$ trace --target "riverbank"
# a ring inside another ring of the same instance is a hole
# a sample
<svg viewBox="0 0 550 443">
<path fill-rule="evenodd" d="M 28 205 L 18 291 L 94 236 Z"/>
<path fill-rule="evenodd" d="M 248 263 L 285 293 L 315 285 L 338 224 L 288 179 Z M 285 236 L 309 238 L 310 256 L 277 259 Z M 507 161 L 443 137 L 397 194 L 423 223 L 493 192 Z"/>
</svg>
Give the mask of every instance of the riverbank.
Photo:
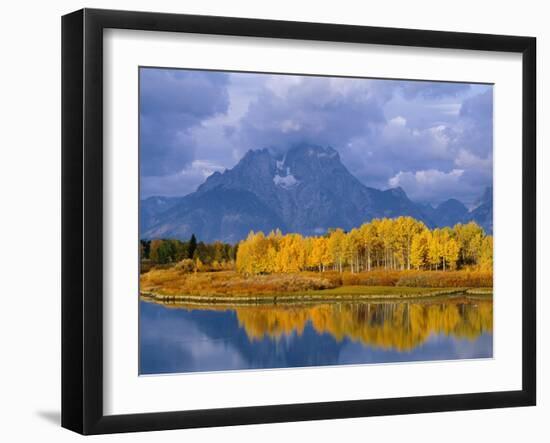
<svg viewBox="0 0 550 443">
<path fill-rule="evenodd" d="M 285 293 L 267 293 L 254 295 L 246 294 L 221 295 L 161 294 L 150 292 L 142 292 L 141 295 L 144 299 L 162 303 L 186 303 L 198 305 L 239 305 L 262 304 L 301 304 L 325 302 L 362 301 L 417 299 L 422 299 L 463 295 L 467 296 L 488 297 L 493 296 L 488 287 L 483 291 L 461 288 L 449 288 L 445 289 L 437 288 L 382 287 L 376 286 L 345 286 L 332 289 Z"/>
</svg>

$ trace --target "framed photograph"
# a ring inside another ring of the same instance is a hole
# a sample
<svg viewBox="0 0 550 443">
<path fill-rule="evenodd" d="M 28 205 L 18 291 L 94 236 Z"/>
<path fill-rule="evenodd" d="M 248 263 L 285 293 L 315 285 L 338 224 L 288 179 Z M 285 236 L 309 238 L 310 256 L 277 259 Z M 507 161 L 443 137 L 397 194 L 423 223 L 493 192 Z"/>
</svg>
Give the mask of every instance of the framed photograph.
<svg viewBox="0 0 550 443">
<path fill-rule="evenodd" d="M 62 17 L 62 426 L 83 434 L 93 434 L 536 405 L 536 176 L 536 43 L 535 38 L 236 18 L 84 9 Z"/>
</svg>

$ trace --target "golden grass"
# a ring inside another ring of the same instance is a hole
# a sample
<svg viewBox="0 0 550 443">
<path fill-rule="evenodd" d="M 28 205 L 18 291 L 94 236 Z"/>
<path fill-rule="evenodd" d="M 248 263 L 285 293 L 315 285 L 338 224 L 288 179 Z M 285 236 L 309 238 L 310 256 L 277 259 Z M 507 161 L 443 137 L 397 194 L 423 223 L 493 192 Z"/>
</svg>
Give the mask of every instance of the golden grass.
<svg viewBox="0 0 550 443">
<path fill-rule="evenodd" d="M 301 297 L 307 298 L 376 297 L 408 297 L 455 293 L 467 291 L 486 294 L 492 293 L 492 274 L 469 271 L 440 272 L 432 271 L 373 271 L 354 274 L 347 272 L 342 273 L 332 272 L 321 273 L 315 272 L 245 276 L 233 271 L 205 272 L 186 272 L 176 267 L 165 269 L 153 269 L 140 276 L 140 293 L 167 298 L 180 298 L 184 297 L 196 300 L 198 298 L 226 300 L 233 298 L 256 301 L 260 298 L 282 298 L 295 299 Z"/>
<path fill-rule="evenodd" d="M 229 295 L 233 294 L 250 295 L 281 293 L 334 288 L 335 284 L 321 276 L 315 276 L 296 274 L 261 275 L 246 277 L 232 271 L 185 273 L 172 268 L 165 270 L 159 270 L 155 269 L 141 275 L 141 291 L 167 295 L 185 294 L 194 295 Z"/>
</svg>

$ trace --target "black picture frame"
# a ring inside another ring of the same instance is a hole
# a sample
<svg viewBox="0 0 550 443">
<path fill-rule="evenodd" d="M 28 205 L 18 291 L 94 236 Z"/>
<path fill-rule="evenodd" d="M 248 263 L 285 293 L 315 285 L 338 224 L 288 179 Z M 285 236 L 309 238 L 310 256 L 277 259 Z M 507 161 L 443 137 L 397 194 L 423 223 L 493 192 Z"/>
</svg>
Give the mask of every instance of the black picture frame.
<svg viewBox="0 0 550 443">
<path fill-rule="evenodd" d="M 62 426 L 82 434 L 94 434 L 324 419 L 524 406 L 536 405 L 536 38 L 526 37 L 402 29 L 206 16 L 85 9 L 63 16 L 62 21 Z M 522 54 L 523 77 L 522 122 L 523 189 L 522 226 L 522 390 L 510 391 L 314 403 L 118 415 L 103 415 L 103 302 L 102 298 L 103 236 L 103 146 L 103 31 L 108 28 L 307 40 L 506 52 Z"/>
</svg>

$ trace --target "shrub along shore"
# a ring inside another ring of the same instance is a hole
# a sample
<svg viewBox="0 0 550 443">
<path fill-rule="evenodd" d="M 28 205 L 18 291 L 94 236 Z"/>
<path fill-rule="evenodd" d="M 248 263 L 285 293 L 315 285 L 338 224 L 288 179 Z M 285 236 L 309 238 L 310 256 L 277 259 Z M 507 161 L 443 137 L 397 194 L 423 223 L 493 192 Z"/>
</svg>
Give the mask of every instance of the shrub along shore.
<svg viewBox="0 0 550 443">
<path fill-rule="evenodd" d="M 189 272 L 173 267 L 166 269 L 154 269 L 141 275 L 140 284 L 141 295 L 146 298 L 169 302 L 244 303 L 314 301 L 417 298 L 447 295 L 466 294 L 488 295 L 492 293 L 492 273 L 477 271 L 391 271 L 377 270 L 359 273 L 343 272 L 327 272 L 323 273 L 309 272 L 244 276 L 234 271 L 204 272 Z"/>
</svg>

